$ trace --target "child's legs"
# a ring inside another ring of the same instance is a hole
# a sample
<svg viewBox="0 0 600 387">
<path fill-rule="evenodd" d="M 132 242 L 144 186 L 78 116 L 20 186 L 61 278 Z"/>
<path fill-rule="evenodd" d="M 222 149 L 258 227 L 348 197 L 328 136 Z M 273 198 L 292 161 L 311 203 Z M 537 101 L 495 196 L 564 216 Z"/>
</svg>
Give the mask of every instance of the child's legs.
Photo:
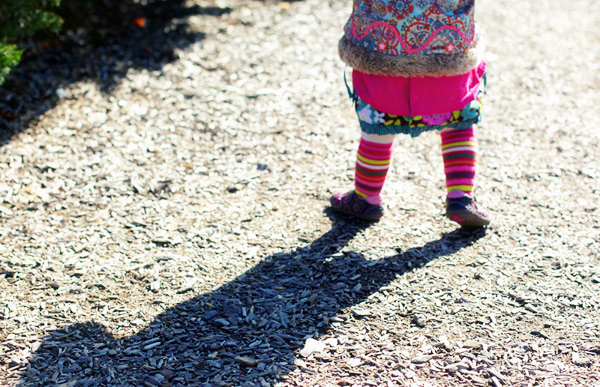
<svg viewBox="0 0 600 387">
<path fill-rule="evenodd" d="M 360 197 L 369 198 L 371 202 L 379 202 L 381 193 L 389 168 L 393 151 L 393 142 L 396 135 L 374 135 L 361 132 L 361 138 L 357 155 L 355 174 L 355 191 Z"/>
<path fill-rule="evenodd" d="M 478 151 L 476 135 L 473 127 L 466 129 L 456 129 L 446 128 L 440 132 L 441 140 L 447 191 L 449 197 L 461 197 L 465 194 L 472 195 L 475 184 Z"/>
</svg>

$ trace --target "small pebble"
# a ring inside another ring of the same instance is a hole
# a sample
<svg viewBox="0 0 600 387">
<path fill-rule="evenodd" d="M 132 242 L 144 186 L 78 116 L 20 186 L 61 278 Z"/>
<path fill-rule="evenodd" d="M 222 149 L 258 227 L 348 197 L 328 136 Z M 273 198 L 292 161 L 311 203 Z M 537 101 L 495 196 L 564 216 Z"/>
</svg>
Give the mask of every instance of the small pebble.
<svg viewBox="0 0 600 387">
<path fill-rule="evenodd" d="M 240 356 L 235 358 L 235 361 L 240 364 L 247 366 L 251 366 L 253 367 L 257 365 L 258 363 L 258 361 L 256 359 L 248 357 L 242 356 Z"/>
</svg>

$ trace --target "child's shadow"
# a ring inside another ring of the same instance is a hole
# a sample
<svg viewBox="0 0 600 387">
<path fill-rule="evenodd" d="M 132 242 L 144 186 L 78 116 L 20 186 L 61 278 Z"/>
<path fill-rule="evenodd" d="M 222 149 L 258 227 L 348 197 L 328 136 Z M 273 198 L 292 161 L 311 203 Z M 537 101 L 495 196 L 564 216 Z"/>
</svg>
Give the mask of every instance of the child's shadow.
<svg viewBox="0 0 600 387">
<path fill-rule="evenodd" d="M 175 52 L 205 38 L 205 33 L 192 30 L 188 20 L 190 16 L 221 16 L 232 11 L 229 7 L 188 6 L 185 0 L 162 1 L 158 0 L 138 1 L 130 0 L 105 2 L 96 0 L 87 12 L 80 10 L 75 12 L 77 5 L 61 10 L 66 22 L 85 17 L 86 21 L 67 26 L 64 33 L 58 38 L 48 39 L 44 41 L 32 40 L 26 43 L 23 62 L 13 69 L 0 89 L 0 147 L 45 112 L 53 108 L 63 96 L 63 90 L 73 83 L 90 80 L 98 84 L 103 93 L 110 93 L 130 69 L 160 70 L 164 65 L 177 59 Z"/>
<path fill-rule="evenodd" d="M 272 255 L 234 280 L 211 292 L 195 297 L 161 313 L 144 329 L 133 336 L 116 339 L 101 325 L 96 323 L 74 324 L 52 333 L 32 356 L 28 370 L 21 375 L 20 385 L 34 386 L 52 383 L 74 383 L 68 385 L 158 385 L 229 385 L 240 386 L 250 382 L 260 385 L 260 379 L 278 377 L 292 370 L 294 353 L 304 347 L 306 337 L 328 331 L 330 319 L 346 308 L 359 303 L 396 278 L 438 257 L 452 254 L 479 239 L 485 233 L 471 234 L 456 231 L 445 235 L 440 239 L 388 258 L 372 261 L 343 247 L 367 226 L 340 220 L 326 233 L 309 245 L 291 252 Z"/>
</svg>

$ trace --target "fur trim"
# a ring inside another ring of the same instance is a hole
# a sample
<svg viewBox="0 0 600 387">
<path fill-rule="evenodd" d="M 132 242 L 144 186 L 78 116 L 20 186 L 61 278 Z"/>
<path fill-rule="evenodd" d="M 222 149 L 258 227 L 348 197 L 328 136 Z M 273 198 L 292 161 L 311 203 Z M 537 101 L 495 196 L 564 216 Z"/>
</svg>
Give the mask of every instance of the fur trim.
<svg viewBox="0 0 600 387">
<path fill-rule="evenodd" d="M 403 56 L 392 56 L 373 51 L 355 45 L 344 36 L 339 42 L 338 47 L 340 58 L 349 66 L 364 73 L 406 77 L 439 76 L 452 76 L 466 73 L 478 66 L 482 59 L 483 50 L 480 44 L 464 53 L 450 54 L 433 54 L 427 55 L 415 54 Z"/>
</svg>

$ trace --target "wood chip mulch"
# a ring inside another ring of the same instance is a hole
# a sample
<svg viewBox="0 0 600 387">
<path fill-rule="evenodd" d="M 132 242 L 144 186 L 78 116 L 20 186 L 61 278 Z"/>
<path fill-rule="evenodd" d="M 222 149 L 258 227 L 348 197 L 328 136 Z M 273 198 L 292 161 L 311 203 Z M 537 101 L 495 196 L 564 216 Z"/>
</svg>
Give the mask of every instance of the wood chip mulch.
<svg viewBox="0 0 600 387">
<path fill-rule="evenodd" d="M 443 168 L 436 134 L 398 138 L 391 173 L 385 188 L 385 217 L 373 225 L 331 213 L 327 200 L 334 191 L 351 187 L 359 127 L 343 84 L 344 67 L 337 56 L 337 42 L 352 5 L 346 1 L 293 1 L 190 0 L 171 4 L 178 9 L 150 14 L 145 25 L 123 31 L 99 31 L 92 45 L 85 27 L 62 36 L 56 46 L 37 49 L 0 89 L 0 380 L 2 386 L 493 386 L 600 386 L 600 133 L 594 118 L 599 117 L 600 3 L 592 0 L 480 1 L 477 17 L 486 30 L 488 75 L 485 117 L 478 129 L 481 157 L 477 196 L 494 218 L 489 229 L 471 233 L 458 230 L 443 215 Z"/>
</svg>

